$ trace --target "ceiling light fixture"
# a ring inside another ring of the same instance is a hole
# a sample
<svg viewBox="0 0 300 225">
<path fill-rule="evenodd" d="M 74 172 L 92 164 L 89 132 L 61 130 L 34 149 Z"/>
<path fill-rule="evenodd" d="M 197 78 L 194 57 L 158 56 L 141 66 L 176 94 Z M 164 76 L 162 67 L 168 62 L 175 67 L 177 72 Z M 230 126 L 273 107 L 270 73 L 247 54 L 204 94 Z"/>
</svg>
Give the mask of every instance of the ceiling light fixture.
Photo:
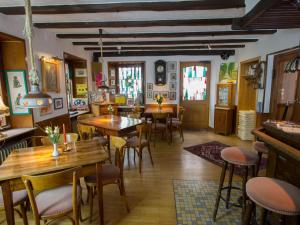
<svg viewBox="0 0 300 225">
<path fill-rule="evenodd" d="M 24 35 L 28 42 L 29 51 L 30 69 L 29 74 L 30 88 L 30 92 L 24 96 L 21 100 L 21 103 L 24 107 L 29 108 L 37 108 L 48 107 L 51 103 L 52 105 L 52 100 L 51 96 L 45 93 L 42 93 L 39 88 L 39 80 L 34 59 L 33 46 L 32 40 L 33 36 L 33 30 L 32 17 L 31 4 L 30 0 L 24 0 L 25 2 L 25 20 Z"/>
<path fill-rule="evenodd" d="M 101 63 L 102 71 L 103 71 L 104 58 L 103 57 L 103 49 L 102 32 L 103 32 L 102 29 L 99 29 L 99 39 L 100 53 L 100 57 L 99 62 Z M 103 72 L 102 74 L 102 78 L 101 85 L 97 88 L 101 91 L 107 92 L 109 89 L 109 87 L 107 86 L 105 82 L 107 80 L 104 77 Z"/>
<path fill-rule="evenodd" d="M 212 49 L 209 43 L 207 46 L 209 50 L 213 50 Z"/>
<path fill-rule="evenodd" d="M 300 71 L 300 39 L 299 41 L 299 48 L 298 55 L 293 59 L 288 62 L 285 67 L 284 70 L 285 73 L 293 73 L 297 71 Z"/>
</svg>

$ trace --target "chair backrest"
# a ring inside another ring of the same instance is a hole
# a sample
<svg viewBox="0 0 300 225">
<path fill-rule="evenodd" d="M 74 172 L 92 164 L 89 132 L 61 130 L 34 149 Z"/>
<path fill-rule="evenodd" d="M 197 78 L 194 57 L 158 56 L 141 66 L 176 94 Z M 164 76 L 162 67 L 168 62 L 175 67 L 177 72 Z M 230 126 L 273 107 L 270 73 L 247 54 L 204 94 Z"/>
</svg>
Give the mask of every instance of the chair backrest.
<svg viewBox="0 0 300 225">
<path fill-rule="evenodd" d="M 25 185 L 29 198 L 30 203 L 35 216 L 35 220 L 39 220 L 39 214 L 35 199 L 35 192 L 40 192 L 46 190 L 52 189 L 66 185 L 73 183 L 72 184 L 73 189 L 72 191 L 73 210 L 77 210 L 77 204 L 78 206 L 77 197 L 78 190 L 77 190 L 79 182 L 78 169 L 80 168 L 74 168 L 72 169 L 71 169 L 55 173 L 48 174 L 42 175 L 31 176 L 29 175 L 24 175 L 23 174 L 22 179 Z"/>
<path fill-rule="evenodd" d="M 67 142 L 74 142 L 78 141 L 78 134 L 76 133 L 68 133 L 66 134 Z M 41 139 L 41 143 L 44 145 L 52 145 L 52 144 L 48 136 L 42 136 Z M 63 134 L 60 134 L 60 136 L 58 144 L 63 144 L 64 142 Z"/>
<path fill-rule="evenodd" d="M 116 148 L 115 157 L 115 164 L 120 170 L 121 176 L 123 176 L 123 168 L 124 164 L 125 150 L 126 140 L 120 137 L 111 136 L 110 138 L 110 142 L 112 147 Z"/>
<path fill-rule="evenodd" d="M 94 126 L 85 125 L 78 123 L 77 126 L 79 135 L 81 140 L 90 140 L 92 139 L 96 129 Z"/>
<path fill-rule="evenodd" d="M 138 134 L 139 140 L 139 144 L 140 146 L 143 138 L 144 135 L 145 137 L 145 139 L 149 142 L 150 142 L 151 136 L 152 125 L 149 123 L 145 123 L 141 125 L 137 125 L 136 127 Z"/>
<path fill-rule="evenodd" d="M 77 121 L 89 118 L 94 117 L 95 117 L 95 115 L 91 113 L 87 114 L 85 114 L 77 116 Z"/>
<path fill-rule="evenodd" d="M 155 129 L 156 127 L 156 125 L 158 121 L 160 121 L 158 122 L 164 121 L 166 125 L 167 125 L 167 124 L 169 120 L 169 114 L 167 113 L 153 113 L 152 115 L 154 123 Z"/>
<path fill-rule="evenodd" d="M 178 117 L 180 122 L 184 121 L 183 120 L 184 112 L 185 112 L 185 108 L 184 107 L 180 107 L 179 113 Z"/>
</svg>

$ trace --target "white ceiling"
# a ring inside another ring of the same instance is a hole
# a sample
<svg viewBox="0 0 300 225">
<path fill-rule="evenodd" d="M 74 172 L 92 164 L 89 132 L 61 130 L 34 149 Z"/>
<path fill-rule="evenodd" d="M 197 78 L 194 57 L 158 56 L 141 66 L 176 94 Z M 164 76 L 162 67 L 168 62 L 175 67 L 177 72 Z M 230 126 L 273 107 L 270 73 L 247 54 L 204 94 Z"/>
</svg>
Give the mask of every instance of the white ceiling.
<svg viewBox="0 0 300 225">
<path fill-rule="evenodd" d="M 72 22 L 94 22 L 117 21 L 141 21 L 164 20 L 181 20 L 223 18 L 237 18 L 245 15 L 245 8 L 230 8 L 232 9 L 214 10 L 196 10 L 174 11 L 165 11 L 161 12 L 151 11 L 140 11 L 104 13 L 63 14 L 39 15 L 33 15 L 33 22 L 36 23 Z M 113 34 L 124 33 L 141 33 L 188 32 L 215 31 L 227 31 L 231 30 L 231 25 L 227 25 L 223 26 L 173 26 L 165 27 L 167 26 L 117 28 L 103 28 L 103 33 L 109 33 Z M 251 38 L 257 38 L 262 36 L 260 35 L 243 35 L 241 36 L 226 36 L 204 37 L 190 37 L 168 38 L 124 38 L 104 39 L 104 41 L 154 41 L 183 40 L 222 39 Z M 138 2 L 135 0 L 31 0 L 32 6 L 55 5 L 93 4 L 110 3 Z M 46 29 L 57 34 L 82 33 L 97 34 L 100 27 L 99 28 L 59 29 Z M 17 6 L 24 6 L 24 0 L 0 0 L 0 7 Z M 66 39 L 69 41 L 98 41 L 98 39 Z M 246 0 L 246 4 L 251 6 L 259 0 Z M 9 16 L 12 17 L 18 17 L 24 20 L 24 15 L 18 16 Z M 141 2 L 154 2 L 153 0 L 142 0 Z M 183 1 L 181 0 L 169 0 L 172 1 Z M 161 2 L 157 0 L 155 2 Z"/>
</svg>

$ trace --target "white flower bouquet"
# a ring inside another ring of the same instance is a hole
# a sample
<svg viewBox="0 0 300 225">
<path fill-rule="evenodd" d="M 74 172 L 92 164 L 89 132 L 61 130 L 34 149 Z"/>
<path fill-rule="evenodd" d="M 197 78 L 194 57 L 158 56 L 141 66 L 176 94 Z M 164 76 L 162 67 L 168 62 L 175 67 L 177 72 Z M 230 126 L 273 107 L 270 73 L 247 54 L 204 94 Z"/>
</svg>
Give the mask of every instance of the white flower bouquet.
<svg viewBox="0 0 300 225">
<path fill-rule="evenodd" d="M 45 132 L 48 136 L 50 140 L 52 143 L 53 144 L 57 144 L 59 142 L 60 136 L 59 127 L 57 126 L 56 125 L 53 130 L 53 127 L 47 126 L 45 128 Z"/>
</svg>

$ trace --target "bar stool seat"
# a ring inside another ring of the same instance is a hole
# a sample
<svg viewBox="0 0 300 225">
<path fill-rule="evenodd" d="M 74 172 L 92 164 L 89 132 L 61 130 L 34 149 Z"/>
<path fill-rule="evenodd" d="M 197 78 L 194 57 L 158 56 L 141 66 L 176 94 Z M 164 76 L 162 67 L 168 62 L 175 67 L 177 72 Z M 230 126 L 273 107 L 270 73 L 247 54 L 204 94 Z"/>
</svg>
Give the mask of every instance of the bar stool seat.
<svg viewBox="0 0 300 225">
<path fill-rule="evenodd" d="M 265 144 L 263 143 L 265 142 L 256 141 L 253 143 L 253 147 L 258 153 L 267 154 L 268 154 L 268 150 L 269 151 Z"/>
<path fill-rule="evenodd" d="M 221 151 L 221 155 L 222 159 L 232 164 L 246 166 L 251 166 L 256 164 L 258 157 L 255 151 L 248 151 L 241 149 L 237 147 L 227 147 Z"/>
<path fill-rule="evenodd" d="M 284 181 L 272 178 L 264 177 L 258 177 L 251 179 L 247 182 L 246 187 L 246 191 L 249 198 L 255 203 L 263 208 L 268 210 L 282 215 L 293 216 L 300 214 L 300 189 L 291 184 Z"/>
</svg>

